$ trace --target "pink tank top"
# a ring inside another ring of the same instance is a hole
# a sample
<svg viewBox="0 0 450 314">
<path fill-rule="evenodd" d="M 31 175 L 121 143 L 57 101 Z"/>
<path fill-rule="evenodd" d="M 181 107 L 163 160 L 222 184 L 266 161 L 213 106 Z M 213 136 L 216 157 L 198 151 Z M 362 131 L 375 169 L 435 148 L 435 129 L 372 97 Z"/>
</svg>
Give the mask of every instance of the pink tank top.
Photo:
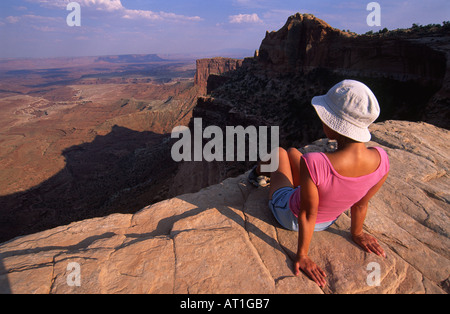
<svg viewBox="0 0 450 314">
<path fill-rule="evenodd" d="M 334 221 L 345 211 L 350 208 L 364 197 L 372 187 L 374 187 L 389 171 L 390 167 L 388 155 L 382 148 L 375 147 L 381 157 L 381 162 L 378 168 L 374 173 L 364 176 L 355 178 L 342 176 L 335 170 L 327 156 L 323 153 L 312 153 L 306 154 L 302 157 L 306 163 L 308 169 L 313 182 L 318 187 L 319 195 L 319 203 L 318 214 L 316 223 L 322 223 Z M 299 187 L 290 198 L 289 203 L 290 209 L 297 218 L 300 207 L 300 189 Z"/>
</svg>

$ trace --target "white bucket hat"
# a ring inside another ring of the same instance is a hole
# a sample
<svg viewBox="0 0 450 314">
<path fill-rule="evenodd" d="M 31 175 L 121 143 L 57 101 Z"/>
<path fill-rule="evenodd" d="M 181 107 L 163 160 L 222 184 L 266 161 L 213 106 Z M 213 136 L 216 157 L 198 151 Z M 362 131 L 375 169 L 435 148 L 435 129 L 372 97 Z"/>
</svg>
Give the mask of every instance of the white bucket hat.
<svg viewBox="0 0 450 314">
<path fill-rule="evenodd" d="M 374 94 L 367 86 L 360 82 L 352 80 L 345 80 L 332 88 L 326 95 L 312 98 L 312 104 L 323 123 L 331 129 L 344 136 L 359 142 L 369 142 L 372 138 L 368 128 L 372 123 L 376 121 L 380 114 L 380 109 L 379 104 Z"/>
</svg>

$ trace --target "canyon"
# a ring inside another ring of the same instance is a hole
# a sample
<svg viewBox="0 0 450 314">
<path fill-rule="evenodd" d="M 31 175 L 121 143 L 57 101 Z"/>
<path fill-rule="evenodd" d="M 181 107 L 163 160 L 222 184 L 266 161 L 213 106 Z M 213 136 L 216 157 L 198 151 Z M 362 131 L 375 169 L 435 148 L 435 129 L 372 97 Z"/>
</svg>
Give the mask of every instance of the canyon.
<svg viewBox="0 0 450 314">
<path fill-rule="evenodd" d="M 113 212 L 125 212 L 136 211 L 149 204 L 167 198 L 161 188 L 167 180 L 167 174 L 176 170 L 176 165 L 170 163 L 169 132 L 177 125 L 187 124 L 198 94 L 193 82 L 196 61 L 154 61 L 155 56 L 133 56 L 38 60 L 23 60 L 25 71 L 14 61 L 3 63 L 0 68 L 0 240 L 4 241 L 16 236 L 40 231 L 75 221 L 107 215 Z"/>
</svg>

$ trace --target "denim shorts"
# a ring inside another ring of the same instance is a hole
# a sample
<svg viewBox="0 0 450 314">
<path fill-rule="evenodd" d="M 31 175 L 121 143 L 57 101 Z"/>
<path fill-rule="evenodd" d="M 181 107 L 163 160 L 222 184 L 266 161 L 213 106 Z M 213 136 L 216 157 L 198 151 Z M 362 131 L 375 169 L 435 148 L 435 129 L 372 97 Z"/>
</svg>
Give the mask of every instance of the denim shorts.
<svg viewBox="0 0 450 314">
<path fill-rule="evenodd" d="M 273 194 L 272 200 L 269 200 L 269 207 L 277 221 L 285 228 L 292 231 L 299 231 L 298 223 L 298 219 L 293 213 L 290 209 L 289 204 L 290 197 L 297 190 L 290 187 L 286 187 L 278 190 Z M 334 221 L 316 224 L 315 228 L 315 232 L 323 231 L 327 229 L 337 220 Z"/>
</svg>

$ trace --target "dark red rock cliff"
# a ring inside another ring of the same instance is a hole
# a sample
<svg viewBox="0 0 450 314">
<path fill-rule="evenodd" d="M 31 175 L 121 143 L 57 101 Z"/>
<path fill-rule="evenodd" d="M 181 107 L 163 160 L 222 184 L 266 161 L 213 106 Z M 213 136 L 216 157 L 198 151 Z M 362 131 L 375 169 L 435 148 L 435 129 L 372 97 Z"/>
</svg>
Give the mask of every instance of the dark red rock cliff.
<svg viewBox="0 0 450 314">
<path fill-rule="evenodd" d="M 201 89 L 199 90 L 205 94 L 208 92 L 207 88 L 208 84 L 208 80 L 213 76 L 215 76 L 217 80 L 223 81 L 223 74 L 226 74 L 228 72 L 233 71 L 242 66 L 242 60 L 227 58 L 217 57 L 219 58 L 215 58 L 203 59 L 197 60 L 197 65 L 195 79 L 195 84 Z M 216 77 L 221 75 L 222 79 Z M 214 83 L 209 82 L 213 85 Z"/>
<path fill-rule="evenodd" d="M 260 47 L 258 61 L 267 68 L 276 72 L 308 72 L 317 68 L 323 68 L 348 74 L 372 77 L 381 77 L 390 78 L 402 81 L 411 80 L 442 82 L 446 72 L 446 54 L 423 43 L 420 39 L 410 40 L 396 36 L 390 37 L 360 36 L 335 29 L 323 21 L 307 14 L 302 15 L 298 13 L 289 18 L 285 26 L 276 32 L 267 33 Z"/>
</svg>

